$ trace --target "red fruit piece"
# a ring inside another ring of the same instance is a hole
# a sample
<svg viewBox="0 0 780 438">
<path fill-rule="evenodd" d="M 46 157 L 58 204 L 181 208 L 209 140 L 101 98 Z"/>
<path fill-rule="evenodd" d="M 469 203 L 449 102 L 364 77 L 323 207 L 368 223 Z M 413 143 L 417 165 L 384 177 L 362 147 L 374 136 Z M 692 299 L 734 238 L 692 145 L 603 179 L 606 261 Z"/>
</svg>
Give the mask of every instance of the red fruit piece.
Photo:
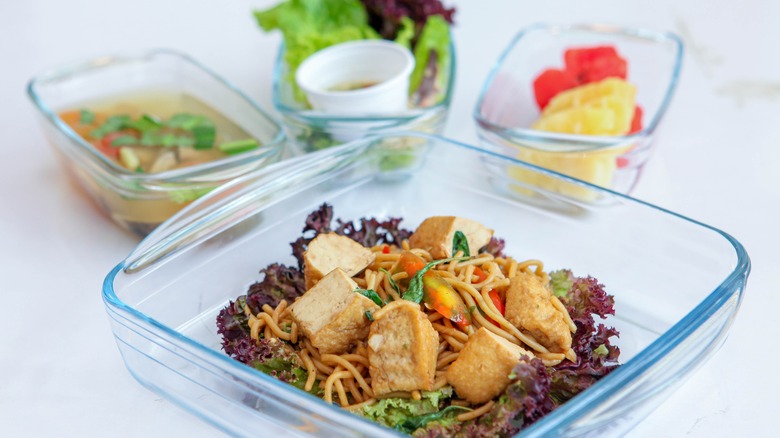
<svg viewBox="0 0 780 438">
<path fill-rule="evenodd" d="M 618 77 L 626 80 L 627 72 L 627 64 L 626 60 L 619 56 L 614 47 L 610 46 L 596 46 L 598 47 L 567 49 L 564 54 L 564 58 L 566 69 L 571 74 L 581 83 L 587 83 L 599 81 L 609 77 Z"/>
<path fill-rule="evenodd" d="M 561 92 L 574 87 L 578 85 L 576 78 L 570 73 L 566 71 L 557 69 L 547 69 L 540 74 L 533 82 L 533 87 L 536 101 L 540 109 L 544 108 L 554 96 Z"/>
<path fill-rule="evenodd" d="M 635 112 L 632 120 L 630 129 L 628 133 L 630 135 L 639 132 L 643 129 L 642 120 L 643 112 L 641 106 L 635 106 Z"/>
</svg>

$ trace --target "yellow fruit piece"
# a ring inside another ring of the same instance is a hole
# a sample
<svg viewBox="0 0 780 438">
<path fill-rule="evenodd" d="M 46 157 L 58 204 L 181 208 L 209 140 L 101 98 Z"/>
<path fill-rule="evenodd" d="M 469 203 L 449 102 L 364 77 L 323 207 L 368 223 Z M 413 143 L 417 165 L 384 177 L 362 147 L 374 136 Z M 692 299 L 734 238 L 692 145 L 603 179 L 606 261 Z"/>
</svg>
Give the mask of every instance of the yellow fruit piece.
<svg viewBox="0 0 780 438">
<path fill-rule="evenodd" d="M 620 128 L 615 111 L 608 107 L 597 108 L 595 107 L 581 107 L 568 109 L 542 117 L 532 124 L 532 129 L 554 132 L 572 134 L 595 135 L 617 135 Z"/>
<path fill-rule="evenodd" d="M 562 133 L 592 135 L 613 136 L 626 134 L 630 129 L 635 109 L 636 87 L 622 79 L 616 78 L 608 78 L 601 81 L 583 85 L 562 92 L 555 96 L 544 109 L 540 118 L 532 125 L 533 129 Z"/>
<path fill-rule="evenodd" d="M 612 77 L 599 81 L 579 86 L 562 92 L 553 97 L 543 111 L 542 115 L 545 116 L 563 110 L 585 106 L 609 96 L 616 98 L 624 102 L 633 104 L 636 96 L 636 87 L 624 80 L 619 78 Z"/>
<path fill-rule="evenodd" d="M 518 155 L 518 159 L 603 187 L 610 187 L 616 167 L 616 158 L 629 148 L 612 149 L 603 151 L 559 153 L 522 148 Z M 512 165 L 509 170 L 509 175 L 518 181 L 553 192 L 559 193 L 579 199 L 590 201 L 594 200 L 596 193 L 591 189 L 528 169 Z M 525 190 L 517 190 L 521 193 L 528 194 Z"/>
<path fill-rule="evenodd" d="M 541 116 L 531 127 L 536 130 L 572 134 L 607 136 L 625 135 L 630 129 L 635 109 L 636 87 L 622 79 L 616 78 L 608 78 L 601 81 L 584 85 L 567 90 L 556 95 L 545 108 Z M 630 148 L 631 146 L 604 150 L 577 152 L 553 152 L 521 147 L 518 155 L 518 159 L 603 187 L 611 187 L 616 169 L 616 159 Z M 510 175 L 517 180 L 529 185 L 588 201 L 592 201 L 596 193 L 588 188 L 547 176 L 531 170 L 512 166 L 509 170 Z M 524 193 L 528 190 L 517 187 L 518 192 Z"/>
</svg>

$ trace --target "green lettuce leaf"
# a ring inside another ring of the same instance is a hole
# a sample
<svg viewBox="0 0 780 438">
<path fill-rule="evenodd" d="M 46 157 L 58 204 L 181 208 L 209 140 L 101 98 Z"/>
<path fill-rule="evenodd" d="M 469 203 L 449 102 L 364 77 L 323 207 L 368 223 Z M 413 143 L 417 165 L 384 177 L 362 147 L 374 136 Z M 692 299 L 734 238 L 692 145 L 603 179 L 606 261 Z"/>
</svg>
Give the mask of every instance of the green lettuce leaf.
<svg viewBox="0 0 780 438">
<path fill-rule="evenodd" d="M 451 61 L 449 23 L 439 15 L 435 15 L 428 18 L 420 34 L 414 50 L 416 64 L 410 78 L 410 93 L 421 92 L 437 92 L 438 95 L 433 103 L 440 101 L 444 94 L 439 91 L 446 89 L 447 83 L 448 67 Z M 431 56 L 436 56 L 435 78 L 433 78 L 433 90 L 419 90 L 424 82 L 426 72 Z"/>
<path fill-rule="evenodd" d="M 373 405 L 364 407 L 359 413 L 365 417 L 388 427 L 394 428 L 402 424 L 413 417 L 439 412 L 439 407 L 440 401 L 452 397 L 453 391 L 451 387 L 445 387 L 437 391 L 423 391 L 421 400 L 394 398 L 383 399 Z"/>
<path fill-rule="evenodd" d="M 293 88 L 295 100 L 305 101 L 305 95 L 294 81 L 296 70 L 305 59 L 317 51 L 339 43 L 355 40 L 380 38 L 378 34 L 369 26 L 366 10 L 359 0 L 287 0 L 272 8 L 262 11 L 255 11 L 254 15 L 260 27 L 267 32 L 278 30 L 282 32 L 286 47 L 284 59 L 288 67 L 288 79 Z"/>
<path fill-rule="evenodd" d="M 559 298 L 566 297 L 573 283 L 574 278 L 570 270 L 558 270 L 550 272 L 550 284 L 554 295 Z"/>
<path fill-rule="evenodd" d="M 406 47 L 406 48 L 411 50 L 412 46 L 412 42 L 414 38 L 415 34 L 415 23 L 409 16 L 401 18 L 399 28 L 395 40 L 395 42 Z"/>
</svg>

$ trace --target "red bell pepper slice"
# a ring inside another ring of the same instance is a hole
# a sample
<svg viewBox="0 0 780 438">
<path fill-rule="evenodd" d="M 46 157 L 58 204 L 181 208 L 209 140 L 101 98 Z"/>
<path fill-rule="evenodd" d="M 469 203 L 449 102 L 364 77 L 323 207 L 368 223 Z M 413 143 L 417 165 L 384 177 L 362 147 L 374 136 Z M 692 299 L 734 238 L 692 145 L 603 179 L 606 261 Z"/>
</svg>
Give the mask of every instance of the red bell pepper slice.
<svg viewBox="0 0 780 438">
<path fill-rule="evenodd" d="M 465 328 L 471 324 L 471 317 L 465 303 L 459 294 L 440 276 L 433 271 L 429 271 L 424 274 L 422 279 L 423 285 L 423 301 L 428 308 L 432 308 L 438 313 L 450 320 L 461 328 Z M 396 272 L 404 271 L 411 278 L 420 270 L 424 268 L 427 264 L 424 259 L 409 251 L 402 251 L 398 265 L 394 270 Z"/>
</svg>

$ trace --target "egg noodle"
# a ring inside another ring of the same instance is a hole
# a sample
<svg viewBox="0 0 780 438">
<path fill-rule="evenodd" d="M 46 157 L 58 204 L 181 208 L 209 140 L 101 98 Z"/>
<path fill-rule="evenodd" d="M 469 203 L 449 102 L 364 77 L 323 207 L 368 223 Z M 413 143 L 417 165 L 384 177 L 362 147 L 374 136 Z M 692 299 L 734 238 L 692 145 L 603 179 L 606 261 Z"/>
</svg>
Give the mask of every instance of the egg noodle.
<svg viewBox="0 0 780 438">
<path fill-rule="evenodd" d="M 576 362 L 576 355 L 571 348 L 565 353 L 551 352 L 532 336 L 521 331 L 503 317 L 489 296 L 491 290 L 505 290 L 514 276 L 523 273 L 535 275 L 546 284 L 550 281 L 541 260 L 517 261 L 511 258 L 495 257 L 487 253 L 481 253 L 466 260 L 438 264 L 431 269 L 444 279 L 461 297 L 471 311 L 472 322 L 463 330 L 434 310 L 421 306 L 439 337 L 437 364 L 433 390 L 438 390 L 447 385 L 446 373 L 451 363 L 456 360 L 471 334 L 481 327 L 531 352 L 547 366 L 554 366 L 566 359 Z M 353 410 L 378 402 L 371 387 L 369 371 L 368 346 L 361 342 L 345 354 L 323 354 L 298 332 L 298 327 L 292 320 L 287 301 L 282 300 L 275 309 L 266 304 L 258 314 L 252 314 L 249 305 L 245 307 L 251 338 L 257 341 L 261 335 L 268 339 L 277 338 L 291 343 L 297 354 L 300 365 L 309 373 L 304 389 L 310 392 L 318 379 L 324 391 L 323 400 L 333 403 L 334 391 L 341 407 Z M 353 280 L 362 288 L 374 290 L 386 302 L 401 299 L 386 273 L 392 272 L 401 257 L 400 249 L 394 248 L 387 254 L 385 244 L 371 248 L 376 260 Z M 451 404 L 474 408 L 457 416 L 458 421 L 466 421 L 477 417 L 490 410 L 494 402 L 490 401 L 480 406 L 473 406 L 464 400 L 455 400 Z M 551 294 L 552 305 L 561 312 L 572 334 L 576 328 L 565 307 L 558 298 Z M 420 399 L 421 391 L 383 393 L 382 398 L 398 397 Z M 402 247 L 429 262 L 434 260 L 426 250 L 409 248 L 408 240 L 403 240 Z M 392 275 L 392 280 L 399 282 L 409 277 L 404 271 Z M 381 317 L 384 308 L 374 312 L 374 318 Z M 477 268 L 483 271 L 485 275 L 474 275 Z"/>
</svg>

